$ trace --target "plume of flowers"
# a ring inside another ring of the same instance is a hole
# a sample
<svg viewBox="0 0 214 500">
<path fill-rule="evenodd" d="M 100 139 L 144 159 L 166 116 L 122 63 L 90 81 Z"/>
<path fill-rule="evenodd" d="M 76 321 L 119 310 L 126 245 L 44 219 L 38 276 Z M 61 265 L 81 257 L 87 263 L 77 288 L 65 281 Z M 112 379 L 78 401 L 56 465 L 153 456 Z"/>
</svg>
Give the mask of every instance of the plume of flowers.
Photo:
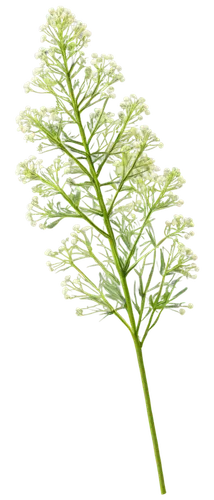
<svg viewBox="0 0 214 500">
<path fill-rule="evenodd" d="M 25 184 L 33 182 L 33 196 L 27 210 L 27 219 L 33 227 L 38 224 L 41 229 L 52 229 L 64 219 L 76 219 L 72 231 L 61 243 L 57 250 L 48 249 L 45 253 L 49 258 L 47 265 L 50 271 L 66 272 L 62 282 L 62 292 L 66 300 L 79 299 L 79 305 L 76 310 L 77 317 L 98 313 L 104 318 L 115 316 L 129 331 L 133 339 L 137 354 L 157 463 L 161 492 L 165 494 L 165 485 L 143 361 L 142 352 L 144 341 L 163 313 L 174 312 L 181 315 L 194 304 L 181 300 L 188 287 L 180 288 L 182 279 L 195 279 L 199 269 L 195 262 L 197 258 L 192 249 L 186 247 L 182 240 L 189 240 L 195 233 L 191 230 L 194 225 L 192 218 L 176 214 L 171 221 L 167 220 L 160 240 L 155 236 L 154 222 L 160 211 L 173 207 L 181 207 L 183 203 L 176 192 L 186 183 L 178 167 L 166 168 L 162 173 L 149 153 L 152 149 L 164 147 L 159 138 L 143 121 L 150 112 L 144 98 L 132 94 L 123 98 L 117 116 L 108 108 L 115 96 L 115 84 L 125 81 L 120 67 L 114 60 L 113 55 L 92 53 L 90 60 L 85 54 L 91 35 L 86 25 L 76 19 L 68 8 L 49 9 L 46 23 L 40 27 L 44 44 L 35 55 L 40 65 L 34 69 L 32 79 L 24 85 L 25 92 L 51 95 L 55 102 L 55 106 L 36 109 L 27 106 L 17 117 L 18 130 L 22 132 L 27 142 L 36 143 L 38 154 L 56 150 L 58 155 L 50 164 L 34 156 L 19 162 L 16 172 L 20 181 Z M 88 274 L 80 265 L 83 258 L 88 264 Z"/>
</svg>

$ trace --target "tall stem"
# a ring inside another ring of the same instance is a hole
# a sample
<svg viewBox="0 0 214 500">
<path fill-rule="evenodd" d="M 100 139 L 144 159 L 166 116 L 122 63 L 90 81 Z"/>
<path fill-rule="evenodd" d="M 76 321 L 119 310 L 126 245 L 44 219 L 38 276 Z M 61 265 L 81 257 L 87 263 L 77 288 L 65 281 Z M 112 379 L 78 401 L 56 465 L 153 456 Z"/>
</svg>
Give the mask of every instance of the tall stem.
<svg viewBox="0 0 214 500">
<path fill-rule="evenodd" d="M 161 493 L 165 494 L 166 492 L 158 443 L 155 428 L 150 399 L 148 387 L 142 354 L 140 341 L 137 335 L 135 320 L 132 307 L 131 299 L 126 279 L 126 273 L 120 262 L 113 230 L 111 226 L 110 218 L 105 205 L 100 185 L 98 178 L 99 170 L 96 172 L 92 161 L 88 142 L 87 142 L 84 129 L 82 125 L 79 109 L 74 95 L 68 70 L 64 48 L 62 46 L 62 53 L 66 70 L 66 78 L 69 92 L 78 126 L 85 150 L 87 160 L 90 170 L 91 175 L 103 215 L 104 222 L 107 230 L 109 243 L 115 263 L 120 279 L 126 301 L 126 305 L 131 327 L 130 329 L 135 345 L 144 393 L 148 417 L 155 455 L 159 478 Z M 133 254 L 132 250 L 127 263 L 127 268 Z M 136 245 L 140 236 L 138 236 L 135 243 Z M 150 214 L 149 213 L 144 223 L 146 222 Z"/>
<path fill-rule="evenodd" d="M 165 484 L 164 479 L 161 460 L 158 442 L 156 432 L 153 415 L 150 398 L 148 386 L 145 369 L 143 359 L 141 347 L 140 343 L 137 337 L 135 335 L 134 341 L 138 362 L 144 394 L 145 399 L 148 418 L 153 445 L 156 462 L 159 479 L 161 494 L 165 494 L 166 492 Z"/>
</svg>

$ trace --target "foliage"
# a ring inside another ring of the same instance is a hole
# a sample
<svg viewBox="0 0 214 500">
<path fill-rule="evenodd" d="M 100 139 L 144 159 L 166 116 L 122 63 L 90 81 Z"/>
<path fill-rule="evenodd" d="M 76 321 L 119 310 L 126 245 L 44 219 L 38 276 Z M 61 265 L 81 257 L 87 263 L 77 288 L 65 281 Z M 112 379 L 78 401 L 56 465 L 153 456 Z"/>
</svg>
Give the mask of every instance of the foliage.
<svg viewBox="0 0 214 500">
<path fill-rule="evenodd" d="M 181 238 L 188 239 L 195 234 L 191 231 L 193 220 L 176 214 L 172 221 L 166 221 L 162 239 L 156 240 L 154 228 L 155 213 L 166 208 L 183 205 L 176 192 L 185 182 L 178 169 L 165 169 L 162 174 L 158 174 L 159 169 L 149 154 L 150 149 L 164 146 L 148 126 L 138 124 L 149 111 L 144 99 L 133 94 L 123 99 L 117 116 L 106 109 L 110 99 L 115 97 L 113 85 L 124 78 L 112 55 L 93 54 L 89 65 L 83 49 L 88 45 L 90 34 L 83 23 L 77 22 L 68 9 L 50 9 L 46 24 L 41 27 L 43 33 L 42 40 L 46 45 L 37 52 L 36 58 L 40 60 L 40 66 L 35 69 L 33 79 L 24 86 L 26 91 L 53 95 L 56 106 L 48 108 L 32 109 L 28 106 L 19 115 L 17 122 L 27 141 L 38 143 L 37 149 L 40 154 L 57 149 L 58 156 L 48 168 L 33 156 L 18 164 L 17 173 L 23 183 L 36 182 L 32 190 L 36 193 L 28 207 L 27 218 L 34 227 L 39 221 L 41 229 L 54 228 L 63 218 L 79 218 L 88 226 L 74 225 L 71 237 L 65 239 L 57 251 L 46 250 L 46 255 L 51 256 L 51 262 L 47 263 L 51 271 L 65 271 L 69 269 L 77 271 L 77 277 L 65 276 L 62 283 L 64 297 L 68 299 L 78 298 L 89 303 L 84 307 L 79 307 L 76 311 L 78 316 L 99 312 L 104 318 L 113 314 L 127 326 L 133 336 L 137 335 L 142 345 L 148 333 L 157 322 L 164 309 L 184 314 L 186 308 L 193 308 L 192 304 L 187 305 L 181 296 L 188 288 L 180 288 L 182 278 L 196 278 L 196 255 L 181 242 Z M 88 259 L 88 264 L 99 268 L 97 275 L 93 280 L 78 266 L 81 259 Z M 159 279 L 155 282 L 155 265 L 158 264 Z M 145 332 L 140 333 L 141 323 Z"/>
</svg>

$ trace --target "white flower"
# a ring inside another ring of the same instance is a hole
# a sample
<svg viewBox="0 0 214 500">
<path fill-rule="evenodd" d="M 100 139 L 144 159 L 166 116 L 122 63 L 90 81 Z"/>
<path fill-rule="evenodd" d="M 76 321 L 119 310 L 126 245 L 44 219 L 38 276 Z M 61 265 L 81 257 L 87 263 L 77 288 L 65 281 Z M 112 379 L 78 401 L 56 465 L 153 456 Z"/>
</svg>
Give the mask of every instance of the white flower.
<svg viewBox="0 0 214 500">
<path fill-rule="evenodd" d="M 42 43 L 48 44 L 46 50 L 53 59 L 57 60 L 61 49 L 61 43 L 65 41 L 65 51 L 70 56 L 78 51 L 84 50 L 84 47 L 88 47 L 91 43 L 92 39 L 92 31 L 86 22 L 79 18 L 71 7 L 64 5 L 60 5 L 57 7 L 53 7 L 46 11 L 45 16 L 41 24 L 40 37 Z"/>
<path fill-rule="evenodd" d="M 83 309 L 77 308 L 76 307 L 76 312 L 77 316 L 83 316 Z"/>
<path fill-rule="evenodd" d="M 140 126 L 138 127 L 136 132 L 141 138 L 142 143 L 146 142 L 146 150 L 147 152 L 156 151 L 161 151 L 165 148 L 166 144 L 165 142 L 155 130 L 147 123 L 143 123 L 138 125 Z"/>
<path fill-rule="evenodd" d="M 137 141 L 136 140 L 133 144 L 134 148 L 140 148 L 140 143 Z"/>
<path fill-rule="evenodd" d="M 96 65 L 97 64 L 97 60 L 95 59 L 93 59 L 90 61 L 92 65 Z"/>
<path fill-rule="evenodd" d="M 101 86 L 108 82 L 109 86 L 117 84 L 122 86 L 125 82 L 125 74 L 124 69 L 120 63 L 117 60 L 113 52 L 104 53 L 106 54 L 100 53 L 99 55 L 97 51 L 93 51 L 91 55 L 90 64 L 99 72 L 101 79 Z"/>
<path fill-rule="evenodd" d="M 175 306 L 173 309 L 173 303 L 170 307 L 166 307 L 166 310 L 168 310 L 172 311 L 182 318 L 185 318 L 185 316 L 188 316 L 189 311 L 191 311 L 195 308 L 195 304 L 192 302 L 188 301 L 184 299 L 180 306 L 178 308 L 175 300 Z"/>
<path fill-rule="evenodd" d="M 197 281 L 199 277 L 200 273 L 199 256 L 197 252 L 192 248 L 188 246 L 183 240 L 178 241 L 176 240 L 174 244 L 171 247 L 167 257 L 168 263 L 168 274 L 173 276 L 174 275 L 181 279 L 186 279 L 192 281 Z"/>
<path fill-rule="evenodd" d="M 38 60 L 38 62 L 33 68 L 31 75 L 25 79 L 22 85 L 22 89 L 25 96 L 30 94 L 35 95 L 41 94 L 49 84 L 50 78 L 52 74 L 52 72 L 47 66 L 46 62 L 42 59 Z M 41 58 L 42 51 L 41 49 L 39 53 L 40 55 Z M 48 58 L 45 55 L 46 59 Z"/>
<path fill-rule="evenodd" d="M 49 121 L 60 121 L 60 117 L 58 116 L 56 112 L 54 112 L 50 114 L 49 117 Z"/>
<path fill-rule="evenodd" d="M 45 154 L 56 151 L 56 147 L 55 136 L 57 135 L 60 118 L 56 111 L 55 105 L 45 105 L 33 106 L 29 104 L 25 106 L 25 108 L 20 110 L 16 113 L 15 120 L 16 131 L 20 134 L 24 142 L 28 144 L 32 143 L 37 145 L 37 151 L 41 154 Z M 53 141 L 51 145 L 50 135 L 54 136 L 53 137 Z M 40 123 L 42 126 L 40 129 Z"/>
<path fill-rule="evenodd" d="M 17 177 L 18 181 L 22 183 L 23 186 L 30 184 L 35 181 L 36 177 L 36 174 L 45 166 L 46 162 L 40 157 L 36 154 L 30 154 L 32 155 L 28 155 L 28 157 L 23 160 L 19 160 L 14 167 L 14 172 Z"/>
<path fill-rule="evenodd" d="M 71 270 L 76 270 L 76 268 L 72 266 L 72 261 L 77 263 L 79 265 L 80 262 L 87 259 L 91 260 L 91 256 L 90 251 L 92 249 L 93 235 L 93 231 L 91 227 L 84 224 L 73 223 L 71 227 L 71 231 L 59 244 L 58 248 L 50 249 L 49 252 L 46 252 L 46 258 L 47 260 L 46 265 L 49 270 L 52 274 L 60 273 Z"/>
<path fill-rule="evenodd" d="M 196 235 L 195 227 L 196 225 L 196 220 L 191 217 L 183 215 L 185 214 L 183 213 L 178 213 L 176 214 L 175 214 L 169 219 L 163 222 L 163 228 L 162 233 L 163 237 L 167 238 L 167 239 L 179 237 L 184 239 L 187 241 L 193 239 Z"/>
<path fill-rule="evenodd" d="M 96 69 L 92 69 L 94 70 L 92 71 L 90 76 L 91 76 L 92 79 L 93 77 L 98 75 L 98 71 Z"/>
<path fill-rule="evenodd" d="M 129 124 L 136 123 L 137 121 L 141 121 L 145 118 L 151 118 L 151 107 L 147 98 L 143 96 L 139 96 L 135 93 L 137 92 L 132 92 L 128 95 L 124 95 L 121 100 L 120 105 L 120 111 L 122 112 L 122 116 L 126 116 L 131 113 L 132 113 L 133 117 L 129 119 Z"/>
<path fill-rule="evenodd" d="M 94 291 L 93 284 L 91 286 L 88 282 L 84 277 L 79 275 L 77 271 L 74 275 L 74 272 L 65 274 L 59 282 L 59 290 L 65 302 L 72 302 L 77 299 L 80 302 L 88 302 L 89 298 L 95 301 L 97 296 L 99 297 L 99 292 Z"/>
</svg>

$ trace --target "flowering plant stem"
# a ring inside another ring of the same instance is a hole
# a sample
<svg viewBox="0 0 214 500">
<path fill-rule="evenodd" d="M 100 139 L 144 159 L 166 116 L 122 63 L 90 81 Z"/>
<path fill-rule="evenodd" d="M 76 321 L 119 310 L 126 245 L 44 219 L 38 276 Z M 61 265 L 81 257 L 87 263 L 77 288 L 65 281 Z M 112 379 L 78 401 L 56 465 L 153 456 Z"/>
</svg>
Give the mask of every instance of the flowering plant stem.
<svg viewBox="0 0 214 500">
<path fill-rule="evenodd" d="M 128 319 L 129 319 L 131 327 L 128 332 L 131 338 L 135 351 L 137 364 L 139 372 L 142 389 L 144 396 L 144 405 L 146 421 L 152 448 L 153 456 L 157 477 L 157 482 L 161 498 L 167 494 L 167 488 L 163 460 L 156 419 L 153 407 L 152 396 L 152 392 L 148 382 L 147 368 L 145 360 L 145 354 L 141 349 L 137 334 L 135 319 L 130 296 L 126 273 L 121 264 L 113 230 L 110 222 L 109 217 L 103 197 L 98 177 L 95 171 L 88 147 L 85 135 L 79 110 L 76 105 L 68 68 L 66 76 L 66 79 L 76 120 L 78 126 L 83 148 L 87 157 L 91 175 L 93 179 L 98 200 L 102 211 L 106 229 L 108 233 L 107 239 L 113 255 L 120 280 L 126 303 Z M 64 64 L 67 65 L 65 55 L 62 49 Z M 122 318 L 118 315 L 117 316 L 119 321 L 121 322 Z M 146 222 L 151 212 L 149 212 L 145 221 Z"/>
<path fill-rule="evenodd" d="M 135 335 L 133 338 L 137 356 L 138 363 L 140 371 L 141 378 L 144 394 L 145 399 L 148 418 L 155 456 L 160 486 L 161 494 L 165 494 L 166 490 L 163 472 L 160 454 L 157 436 L 154 421 L 150 397 L 147 380 L 143 359 L 142 348 L 138 338 Z"/>
<path fill-rule="evenodd" d="M 196 233 L 193 229 L 195 222 L 179 213 L 164 222 L 159 236 L 153 226 L 153 215 L 183 206 L 183 200 L 178 193 L 187 183 L 180 168 L 159 165 L 149 154 L 164 149 L 164 140 L 143 120 L 152 118 L 151 107 L 146 98 L 133 93 L 123 96 L 116 113 L 109 109 L 108 104 L 115 95 L 115 85 L 123 85 L 125 81 L 124 71 L 113 55 L 108 53 L 99 55 L 94 50 L 89 54 L 85 48 L 91 44 L 91 35 L 85 23 L 77 17 L 70 7 L 61 5 L 51 9 L 43 21 L 40 32 L 42 44 L 37 55 L 37 64 L 24 84 L 24 95 L 39 95 L 44 93 L 52 97 L 54 104 L 37 106 L 31 105 L 17 112 L 16 129 L 28 144 L 33 144 L 37 154 L 32 154 L 15 165 L 15 176 L 25 186 L 29 186 L 33 194 L 25 209 L 25 219 L 33 229 L 52 231 L 65 220 L 72 221 L 70 231 L 57 248 L 47 249 L 46 264 L 49 271 L 54 274 L 65 274 L 59 284 L 61 298 L 73 304 L 76 299 L 84 304 L 81 308 L 74 305 L 73 316 L 77 319 L 96 317 L 100 321 L 114 317 L 126 330 L 135 353 L 137 368 L 143 399 L 146 427 L 149 434 L 159 496 L 164 497 L 168 492 L 166 475 L 145 356 L 145 346 L 150 334 L 167 310 L 184 318 L 192 308 L 192 303 L 184 299 L 187 284 L 181 287 L 179 282 L 197 280 L 199 276 L 198 255 L 184 244 Z M 54 158 L 49 163 L 41 157 L 56 152 Z M 97 267 L 96 282 L 89 273 Z"/>
</svg>

